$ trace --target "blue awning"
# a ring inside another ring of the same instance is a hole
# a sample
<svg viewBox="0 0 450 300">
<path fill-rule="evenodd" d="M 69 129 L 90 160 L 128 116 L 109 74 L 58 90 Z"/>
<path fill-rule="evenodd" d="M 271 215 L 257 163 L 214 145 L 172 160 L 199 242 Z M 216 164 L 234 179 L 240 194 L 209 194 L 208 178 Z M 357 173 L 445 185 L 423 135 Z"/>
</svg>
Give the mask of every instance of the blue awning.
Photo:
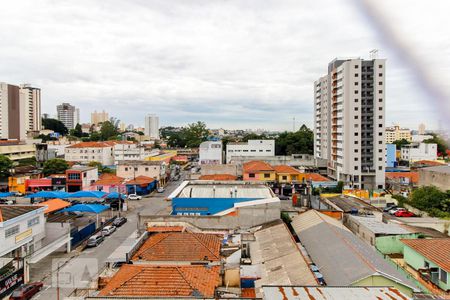
<svg viewBox="0 0 450 300">
<path fill-rule="evenodd" d="M 15 195 L 15 193 L 9 192 L 0 192 L 0 198 L 5 197 L 10 197 Z"/>
<path fill-rule="evenodd" d="M 86 212 L 98 214 L 105 210 L 106 210 L 110 207 L 106 205 L 96 204 L 77 204 L 75 205 L 60 211 L 61 212 Z"/>
<path fill-rule="evenodd" d="M 103 198 L 107 193 L 100 191 L 77 191 L 79 192 L 71 193 L 69 196 L 69 198 Z"/>
<path fill-rule="evenodd" d="M 55 191 L 41 191 L 39 192 L 25 196 L 25 198 L 59 198 L 61 199 L 68 198 L 70 194 L 65 192 Z"/>
<path fill-rule="evenodd" d="M 119 199 L 119 197 L 123 199 L 126 199 L 126 196 L 124 194 L 120 194 L 117 192 L 113 192 L 109 194 L 106 197 L 106 199 Z"/>
</svg>

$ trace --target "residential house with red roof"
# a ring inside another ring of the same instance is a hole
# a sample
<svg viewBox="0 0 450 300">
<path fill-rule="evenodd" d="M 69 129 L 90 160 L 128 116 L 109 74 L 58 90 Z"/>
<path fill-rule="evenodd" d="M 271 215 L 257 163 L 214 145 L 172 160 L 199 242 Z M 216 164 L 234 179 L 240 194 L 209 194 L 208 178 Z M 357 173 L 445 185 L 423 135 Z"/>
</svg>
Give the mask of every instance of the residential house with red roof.
<svg viewBox="0 0 450 300">
<path fill-rule="evenodd" d="M 276 172 L 274 168 L 269 164 L 265 162 L 261 161 L 251 161 L 243 164 L 243 181 L 255 181 L 276 182 Z"/>
<path fill-rule="evenodd" d="M 98 180 L 92 184 L 90 189 L 94 191 L 103 191 L 108 193 L 117 192 L 121 193 L 125 193 L 126 191 L 125 179 L 116 175 L 108 173 L 104 173 L 102 174 L 101 174 Z"/>
</svg>

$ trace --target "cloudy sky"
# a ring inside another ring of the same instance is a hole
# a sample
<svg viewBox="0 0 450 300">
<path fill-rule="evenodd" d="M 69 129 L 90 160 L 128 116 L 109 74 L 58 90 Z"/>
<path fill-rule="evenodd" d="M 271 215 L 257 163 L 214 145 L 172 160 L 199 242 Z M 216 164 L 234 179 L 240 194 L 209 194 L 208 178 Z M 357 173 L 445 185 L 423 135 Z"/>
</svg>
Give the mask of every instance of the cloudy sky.
<svg viewBox="0 0 450 300">
<path fill-rule="evenodd" d="M 181 125 L 199 120 L 205 121 L 209 127 L 242 128 L 291 129 L 293 116 L 299 124 L 312 125 L 313 81 L 326 72 L 328 62 L 337 57 L 369 57 L 370 49 L 379 49 L 379 58 L 387 58 L 387 125 L 394 123 L 415 128 L 422 121 L 430 128 L 437 128 L 440 120 L 443 126 L 449 118 L 450 60 L 450 27 L 448 23 L 449 1 L 394 0 L 319 0 L 309 1 L 291 0 L 178 0 L 16 0 L 3 2 L 0 11 L 0 81 L 16 84 L 26 82 L 42 88 L 43 112 L 55 114 L 57 103 L 69 102 L 80 108 L 82 121 L 89 121 L 90 111 L 103 109 L 126 123 L 143 124 L 145 113 L 159 114 L 162 125 Z"/>
</svg>

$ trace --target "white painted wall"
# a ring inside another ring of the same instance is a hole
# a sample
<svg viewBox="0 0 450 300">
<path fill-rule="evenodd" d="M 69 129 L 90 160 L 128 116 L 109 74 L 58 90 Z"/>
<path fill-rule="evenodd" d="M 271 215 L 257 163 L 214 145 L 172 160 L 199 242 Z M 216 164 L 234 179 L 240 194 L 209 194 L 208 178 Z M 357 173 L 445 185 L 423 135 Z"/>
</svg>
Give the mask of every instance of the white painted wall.
<svg viewBox="0 0 450 300">
<path fill-rule="evenodd" d="M 230 164 L 232 157 L 251 156 L 255 156 L 255 158 L 263 156 L 275 156 L 275 140 L 250 140 L 246 143 L 231 143 L 227 144 L 226 151 L 226 162 Z"/>
<path fill-rule="evenodd" d="M 200 165 L 221 164 L 222 164 L 222 142 L 220 141 L 207 141 L 202 143 L 201 143 L 199 147 L 199 161 Z"/>
</svg>

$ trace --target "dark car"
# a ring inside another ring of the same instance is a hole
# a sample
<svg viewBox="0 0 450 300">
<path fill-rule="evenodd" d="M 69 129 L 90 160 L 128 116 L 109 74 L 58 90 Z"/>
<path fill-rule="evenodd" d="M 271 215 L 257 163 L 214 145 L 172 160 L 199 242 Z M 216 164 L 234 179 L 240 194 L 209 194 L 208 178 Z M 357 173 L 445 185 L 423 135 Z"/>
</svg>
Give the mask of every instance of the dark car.
<svg viewBox="0 0 450 300">
<path fill-rule="evenodd" d="M 92 236 L 88 239 L 87 243 L 87 247 L 96 247 L 101 243 L 104 241 L 104 237 L 101 232 L 97 234 Z"/>
<path fill-rule="evenodd" d="M 123 217 L 119 217 L 115 219 L 112 224 L 114 226 L 119 227 L 126 223 L 127 222 L 127 218 Z"/>
<path fill-rule="evenodd" d="M 24 284 L 19 287 L 13 291 L 9 299 L 12 300 L 26 300 L 30 299 L 41 290 L 43 286 L 43 282 L 34 282 L 32 283 Z"/>
<path fill-rule="evenodd" d="M 383 212 L 388 212 L 392 209 L 397 208 L 397 206 L 395 205 L 390 205 L 386 206 L 383 210 Z"/>
</svg>

